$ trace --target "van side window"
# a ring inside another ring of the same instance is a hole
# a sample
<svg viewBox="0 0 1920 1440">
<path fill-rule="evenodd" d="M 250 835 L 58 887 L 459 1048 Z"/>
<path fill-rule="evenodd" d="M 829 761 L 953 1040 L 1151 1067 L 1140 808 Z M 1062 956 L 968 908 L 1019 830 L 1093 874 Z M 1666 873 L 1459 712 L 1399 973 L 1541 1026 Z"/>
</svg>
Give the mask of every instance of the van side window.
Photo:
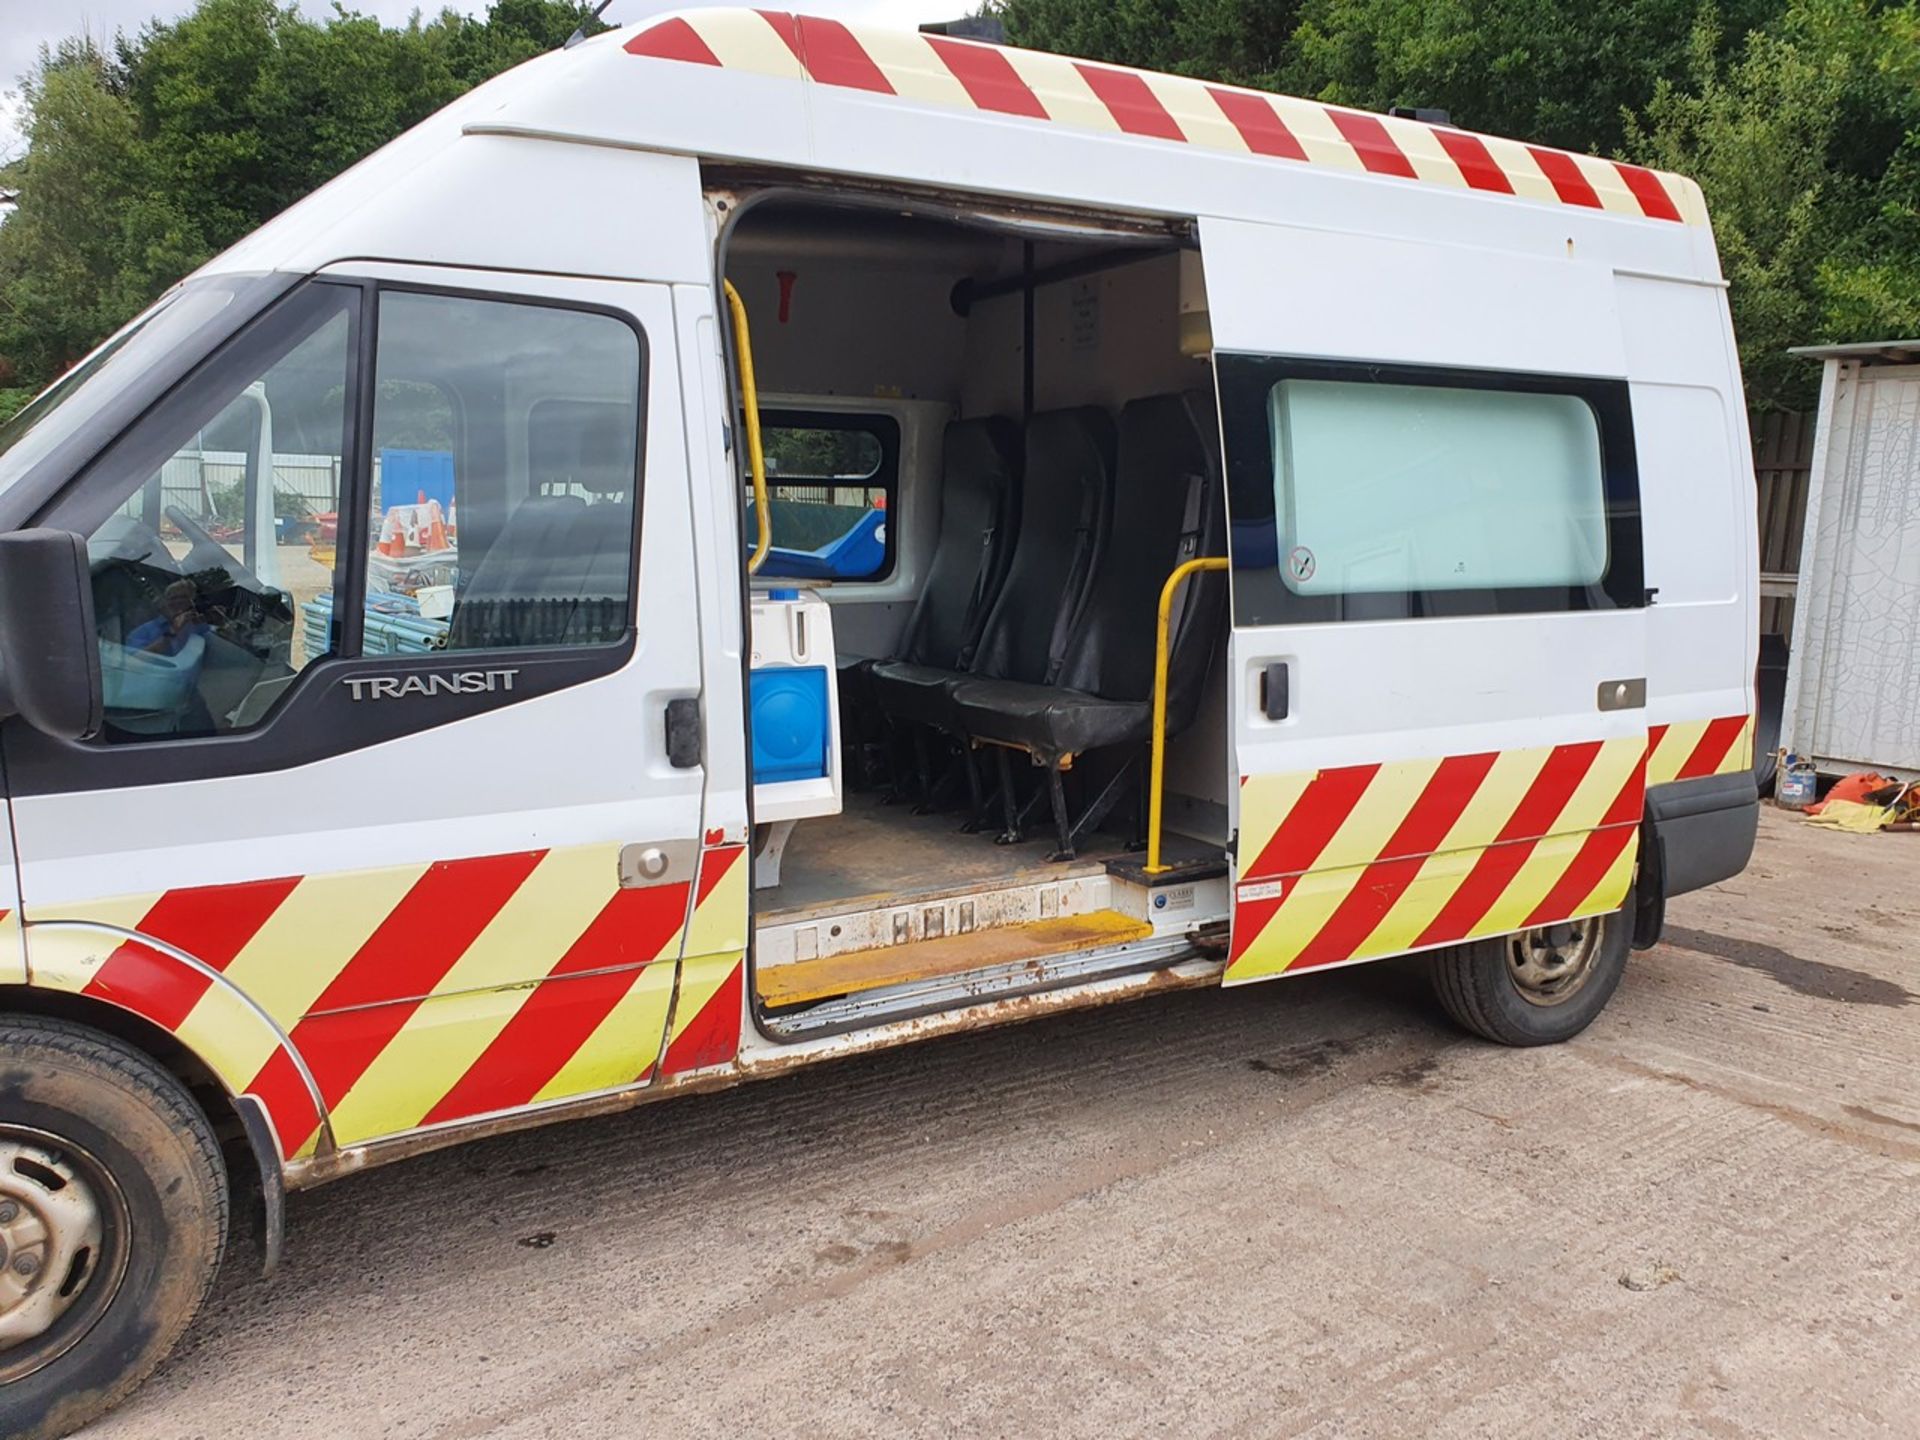
<svg viewBox="0 0 1920 1440">
<path fill-rule="evenodd" d="M 1245 625 L 1606 608 L 1643 603 L 1637 484 L 1625 382 L 1222 356 L 1221 375 L 1231 485 L 1237 623 Z"/>
<path fill-rule="evenodd" d="M 339 490 L 348 446 L 359 291 L 317 283 L 295 292 L 122 436 L 90 472 L 114 482 L 88 485 L 88 544 L 108 743 L 220 734 L 254 727 L 304 667 L 330 651 L 331 632 L 302 623 L 302 610 L 334 588 L 334 546 L 320 537 Z"/>
<path fill-rule="evenodd" d="M 379 299 L 372 442 L 373 474 L 363 654 L 604 644 L 620 640 L 630 625 L 640 432 L 641 339 L 631 326 L 606 314 L 549 305 L 388 290 Z"/>
<path fill-rule="evenodd" d="M 829 580 L 874 580 L 889 574 L 893 564 L 889 520 L 897 488 L 899 426 L 891 416 L 789 411 L 765 407 L 762 414 L 762 438 L 768 485 L 771 550 L 759 573 L 764 576 Z M 749 480 L 745 478 L 746 536 L 750 549 L 758 532 Z"/>
</svg>

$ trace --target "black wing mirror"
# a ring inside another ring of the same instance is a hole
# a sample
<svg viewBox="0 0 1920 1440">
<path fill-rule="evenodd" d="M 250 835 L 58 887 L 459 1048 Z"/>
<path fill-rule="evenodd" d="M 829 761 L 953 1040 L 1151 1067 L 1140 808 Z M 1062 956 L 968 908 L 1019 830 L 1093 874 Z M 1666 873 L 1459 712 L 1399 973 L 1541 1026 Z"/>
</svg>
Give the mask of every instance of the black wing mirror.
<svg viewBox="0 0 1920 1440">
<path fill-rule="evenodd" d="M 58 738 L 77 740 L 95 736 L 103 725 L 103 690 L 86 538 L 76 533 L 50 529 L 29 529 L 0 536 L 0 717 L 17 715 L 36 728 Z"/>
</svg>

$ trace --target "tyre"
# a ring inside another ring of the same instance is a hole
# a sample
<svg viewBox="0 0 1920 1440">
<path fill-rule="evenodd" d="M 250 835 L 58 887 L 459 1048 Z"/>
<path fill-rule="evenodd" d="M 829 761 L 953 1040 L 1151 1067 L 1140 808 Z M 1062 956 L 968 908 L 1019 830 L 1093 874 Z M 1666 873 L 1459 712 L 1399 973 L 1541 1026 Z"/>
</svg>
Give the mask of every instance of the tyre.
<svg viewBox="0 0 1920 1440">
<path fill-rule="evenodd" d="M 117 1403 L 161 1362 L 190 1322 L 209 1291 L 225 1245 L 228 1214 L 227 1176 L 217 1143 L 201 1109 L 179 1082 L 139 1052 L 96 1031 L 39 1017 L 0 1017 L 0 1319 L 0 1435 L 49 1440 L 69 1433 Z"/>
<path fill-rule="evenodd" d="M 1435 954 L 1431 963 L 1431 979 L 1441 1006 L 1457 1024 L 1486 1039 L 1510 1046 L 1532 1046 L 1562 1042 L 1582 1032 L 1604 1008 L 1622 978 L 1632 942 L 1632 903 L 1619 912 L 1461 944 Z"/>
</svg>

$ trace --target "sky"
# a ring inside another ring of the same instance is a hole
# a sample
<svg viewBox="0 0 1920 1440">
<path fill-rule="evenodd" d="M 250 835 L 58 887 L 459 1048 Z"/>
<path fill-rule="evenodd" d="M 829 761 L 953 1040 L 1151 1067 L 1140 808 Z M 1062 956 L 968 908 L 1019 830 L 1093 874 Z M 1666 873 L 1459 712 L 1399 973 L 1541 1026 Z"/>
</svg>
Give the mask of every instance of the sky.
<svg viewBox="0 0 1920 1440">
<path fill-rule="evenodd" d="M 5 22 L 0 24 L 0 121 L 0 160 L 14 158 L 25 148 L 19 129 L 18 79 L 33 67 L 40 47 L 82 30 L 106 41 L 117 29 L 134 33 L 149 20 L 171 20 L 192 9 L 193 0 L 17 0 L 0 0 Z M 793 8 L 850 19 L 892 19 L 904 24 L 962 16 L 978 9 L 978 0 L 807 0 Z M 378 17 L 387 24 L 403 23 L 415 8 L 433 14 L 446 7 L 474 15 L 487 9 L 483 0 L 348 0 L 348 8 Z M 609 23 L 623 24 L 663 10 L 683 8 L 706 0 L 613 0 L 604 17 Z M 318 18 L 332 12 L 329 0 L 300 0 L 301 10 Z"/>
</svg>

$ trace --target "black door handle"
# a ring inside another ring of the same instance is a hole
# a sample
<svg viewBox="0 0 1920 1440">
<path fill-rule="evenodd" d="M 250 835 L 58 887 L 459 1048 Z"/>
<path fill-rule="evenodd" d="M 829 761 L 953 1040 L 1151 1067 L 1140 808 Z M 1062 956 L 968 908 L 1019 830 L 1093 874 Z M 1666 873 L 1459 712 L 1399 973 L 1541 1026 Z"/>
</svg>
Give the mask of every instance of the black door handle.
<svg viewBox="0 0 1920 1440">
<path fill-rule="evenodd" d="M 1272 662 L 1260 673 L 1261 709 L 1269 720 L 1283 720 L 1288 718 L 1290 705 L 1289 668 L 1287 662 Z"/>
<path fill-rule="evenodd" d="M 680 697 L 668 701 L 665 709 L 667 757 L 672 768 L 688 769 L 702 763 L 701 716 L 699 701 L 694 697 Z"/>
</svg>

